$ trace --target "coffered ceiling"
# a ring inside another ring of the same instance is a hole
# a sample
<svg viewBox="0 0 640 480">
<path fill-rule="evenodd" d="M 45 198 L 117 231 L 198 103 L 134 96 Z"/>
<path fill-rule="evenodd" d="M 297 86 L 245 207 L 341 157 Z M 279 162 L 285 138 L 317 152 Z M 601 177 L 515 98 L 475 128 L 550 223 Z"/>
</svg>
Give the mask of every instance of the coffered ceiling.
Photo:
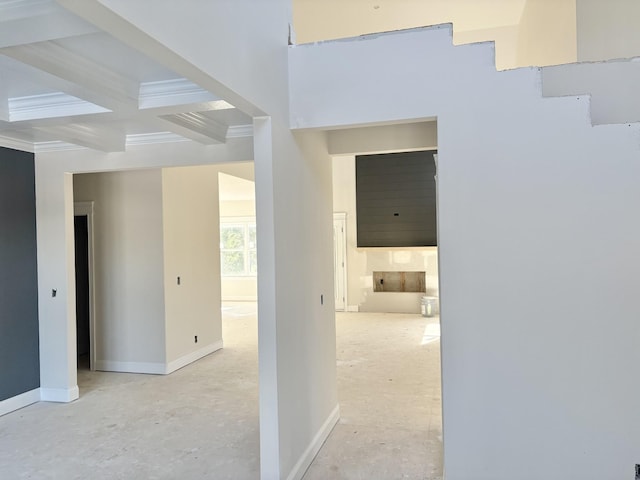
<svg viewBox="0 0 640 480">
<path fill-rule="evenodd" d="M 89 148 L 107 152 L 122 151 L 129 145 L 176 141 L 193 141 L 205 144 L 223 143 L 231 137 L 252 135 L 251 117 L 174 70 L 157 59 L 152 59 L 70 12 L 53 0 L 0 0 L 0 145 L 37 151 L 79 148 Z"/>
</svg>

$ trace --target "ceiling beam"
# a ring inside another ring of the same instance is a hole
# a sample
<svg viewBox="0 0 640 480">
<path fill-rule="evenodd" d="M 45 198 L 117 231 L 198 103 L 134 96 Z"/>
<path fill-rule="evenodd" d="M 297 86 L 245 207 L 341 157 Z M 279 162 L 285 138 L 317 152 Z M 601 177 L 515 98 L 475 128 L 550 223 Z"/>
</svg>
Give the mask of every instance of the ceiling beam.
<svg viewBox="0 0 640 480">
<path fill-rule="evenodd" d="M 114 12 L 98 0 L 55 0 L 60 5 L 104 31 L 109 33 L 115 38 L 127 45 L 139 51 L 164 66 L 197 84 L 228 102 L 251 117 L 264 116 L 265 112 L 226 86 L 143 31 Z"/>
<path fill-rule="evenodd" d="M 158 117 L 178 127 L 185 133 L 190 132 L 200 137 L 204 137 L 214 141 L 214 143 L 225 143 L 228 129 L 228 125 L 222 123 L 206 115 L 205 112 L 190 112 L 171 115 L 165 115 Z M 180 133 L 175 130 L 171 130 L 176 133 Z"/>
<path fill-rule="evenodd" d="M 76 124 L 68 124 L 66 125 L 58 125 L 46 127 L 36 127 L 35 129 L 47 134 L 53 139 L 105 152 L 120 152 L 125 151 L 126 143 L 126 136 L 124 132 L 118 131 L 107 127 L 103 125 L 97 126 L 92 126 Z"/>
<path fill-rule="evenodd" d="M 52 4 L 54 8 L 48 8 L 34 11 L 29 2 L 20 2 L 20 7 L 9 8 L 0 4 L 0 48 L 59 39 L 94 33 L 98 31 L 96 27 L 54 4 Z"/>
<path fill-rule="evenodd" d="M 138 108 L 138 82 L 121 75 L 81 55 L 74 52 L 54 41 L 49 41 L 32 44 L 1 48 L 0 53 L 80 87 L 81 98 L 111 110 L 116 110 L 122 108 Z M 68 91 L 70 95 L 79 96 L 76 92 Z"/>
</svg>

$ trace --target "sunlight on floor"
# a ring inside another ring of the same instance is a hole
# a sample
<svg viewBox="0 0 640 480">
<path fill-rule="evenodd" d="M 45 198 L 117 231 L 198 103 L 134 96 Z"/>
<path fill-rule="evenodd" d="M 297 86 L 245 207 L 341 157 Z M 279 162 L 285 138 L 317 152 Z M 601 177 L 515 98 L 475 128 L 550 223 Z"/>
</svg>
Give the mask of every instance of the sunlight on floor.
<svg viewBox="0 0 640 480">
<path fill-rule="evenodd" d="M 440 339 L 440 323 L 428 323 L 425 327 L 424 333 L 422 338 L 421 345 L 424 345 L 439 341 Z"/>
</svg>

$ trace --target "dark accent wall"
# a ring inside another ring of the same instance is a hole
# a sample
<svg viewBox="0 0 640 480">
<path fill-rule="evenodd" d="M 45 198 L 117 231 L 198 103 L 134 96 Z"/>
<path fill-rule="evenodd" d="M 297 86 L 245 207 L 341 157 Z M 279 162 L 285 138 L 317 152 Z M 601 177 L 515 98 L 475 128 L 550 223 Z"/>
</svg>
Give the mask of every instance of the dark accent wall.
<svg viewBox="0 0 640 480">
<path fill-rule="evenodd" d="M 386 247 L 437 246 L 436 195 L 435 177 L 436 171 L 434 157 L 435 151 L 422 151 L 387 154 L 356 156 L 357 246 L 362 247 Z"/>
<path fill-rule="evenodd" d="M 34 154 L 0 147 L 0 401 L 26 392 L 39 387 L 39 347 L 37 281 L 35 185 Z"/>
</svg>

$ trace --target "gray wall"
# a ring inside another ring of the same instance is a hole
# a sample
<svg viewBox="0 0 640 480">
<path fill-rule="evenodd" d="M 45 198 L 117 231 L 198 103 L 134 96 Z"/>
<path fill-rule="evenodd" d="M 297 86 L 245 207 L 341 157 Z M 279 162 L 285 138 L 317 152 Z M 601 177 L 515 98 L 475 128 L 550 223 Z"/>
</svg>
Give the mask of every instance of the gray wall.
<svg viewBox="0 0 640 480">
<path fill-rule="evenodd" d="M 0 401 L 39 387 L 39 363 L 36 246 L 34 154 L 4 148 L 0 148 Z"/>
</svg>

